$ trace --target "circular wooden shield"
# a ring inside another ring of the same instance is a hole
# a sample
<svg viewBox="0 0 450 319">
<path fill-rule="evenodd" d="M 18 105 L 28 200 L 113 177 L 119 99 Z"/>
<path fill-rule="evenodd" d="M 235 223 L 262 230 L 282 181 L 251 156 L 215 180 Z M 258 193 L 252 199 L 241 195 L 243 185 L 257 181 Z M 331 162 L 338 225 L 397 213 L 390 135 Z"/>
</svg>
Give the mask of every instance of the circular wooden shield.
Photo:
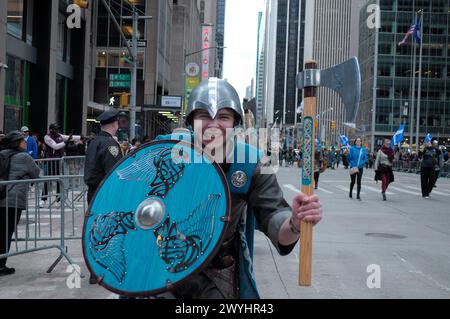
<svg viewBox="0 0 450 319">
<path fill-rule="evenodd" d="M 129 296 L 152 296 L 166 291 L 181 284 L 208 265 L 220 247 L 228 223 L 230 212 L 230 191 L 224 175 L 219 166 L 195 150 L 192 145 L 175 141 L 161 141 L 145 145 L 117 164 L 104 180 L 94 196 L 85 219 L 83 234 L 83 252 L 88 268 L 102 286 L 118 294 Z"/>
</svg>

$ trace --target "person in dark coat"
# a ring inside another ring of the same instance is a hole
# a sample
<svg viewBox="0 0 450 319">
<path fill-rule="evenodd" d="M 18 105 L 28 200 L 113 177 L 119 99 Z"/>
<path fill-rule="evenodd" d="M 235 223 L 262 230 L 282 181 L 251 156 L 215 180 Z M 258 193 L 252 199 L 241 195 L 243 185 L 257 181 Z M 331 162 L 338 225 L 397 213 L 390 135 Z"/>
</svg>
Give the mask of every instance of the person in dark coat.
<svg viewBox="0 0 450 319">
<path fill-rule="evenodd" d="M 29 185 L 25 184 L 7 186 L 7 196 L 0 200 L 0 255 L 8 253 L 11 245 L 12 236 L 20 219 L 22 211 L 26 209 L 27 201 L 27 197 Z M 40 172 L 39 168 L 35 163 L 29 154 L 26 153 L 27 145 L 25 138 L 20 131 L 15 131 L 6 135 L 1 141 L 2 147 L 2 155 L 6 155 L 5 157 L 10 159 L 8 178 L 11 181 L 15 180 L 34 179 L 38 179 Z M 14 273 L 15 269 L 6 266 L 7 258 L 0 258 L 0 276 L 10 275 Z"/>
<path fill-rule="evenodd" d="M 386 196 L 386 192 L 388 187 L 390 183 L 394 182 L 394 177 L 392 167 L 395 155 L 394 150 L 390 147 L 391 143 L 390 139 L 385 139 L 383 147 L 378 151 L 375 163 L 375 174 L 376 172 L 375 179 L 376 181 L 381 180 L 382 182 L 382 197 L 385 202 L 387 200 Z"/>
<path fill-rule="evenodd" d="M 435 183 L 435 168 L 437 161 L 435 152 L 432 146 L 431 142 L 423 144 L 421 152 L 420 150 L 418 155 L 422 158 L 421 165 L 421 185 L 422 195 L 424 199 L 429 199 L 430 195 Z"/>
<path fill-rule="evenodd" d="M 122 153 L 120 149 L 120 146 L 114 137 L 118 129 L 118 111 L 106 111 L 97 118 L 101 125 L 101 132 L 89 143 L 86 154 L 86 160 L 84 174 L 84 179 L 85 183 L 88 187 L 88 192 L 87 196 L 88 204 L 91 204 L 92 200 L 97 189 L 101 182 L 112 169 L 122 158 Z M 92 285 L 96 283 L 95 279 L 91 274 L 90 282 Z"/>
</svg>

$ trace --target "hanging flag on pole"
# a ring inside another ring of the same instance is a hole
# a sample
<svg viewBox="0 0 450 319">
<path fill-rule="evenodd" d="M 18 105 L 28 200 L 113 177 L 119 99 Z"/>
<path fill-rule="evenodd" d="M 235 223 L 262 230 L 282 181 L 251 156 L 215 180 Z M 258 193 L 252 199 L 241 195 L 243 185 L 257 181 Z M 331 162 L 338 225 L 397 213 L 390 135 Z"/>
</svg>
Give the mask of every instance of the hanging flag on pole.
<svg viewBox="0 0 450 319">
<path fill-rule="evenodd" d="M 404 128 L 406 127 L 402 123 L 400 127 L 394 135 L 391 140 L 391 144 L 392 146 L 396 146 L 400 144 L 404 139 Z"/>
<path fill-rule="evenodd" d="M 425 139 L 425 143 L 430 143 L 432 141 L 433 137 L 430 133 L 428 133 Z"/>
<path fill-rule="evenodd" d="M 404 39 L 398 43 L 398 46 L 405 44 L 410 35 L 413 35 L 414 38 L 418 44 L 420 44 L 422 40 L 419 34 L 419 33 L 421 29 L 421 22 L 415 22 L 417 23 L 413 24 L 405 35 Z"/>
</svg>

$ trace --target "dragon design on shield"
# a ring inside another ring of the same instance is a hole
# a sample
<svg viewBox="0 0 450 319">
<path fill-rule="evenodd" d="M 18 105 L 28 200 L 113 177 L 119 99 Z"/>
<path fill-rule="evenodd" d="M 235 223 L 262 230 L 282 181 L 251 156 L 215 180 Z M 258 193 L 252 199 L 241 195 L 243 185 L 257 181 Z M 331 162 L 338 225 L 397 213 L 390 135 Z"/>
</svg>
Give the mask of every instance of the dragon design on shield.
<svg viewBox="0 0 450 319">
<path fill-rule="evenodd" d="M 126 274 L 126 258 L 123 250 L 125 238 L 129 231 L 134 231 L 137 229 L 135 225 L 133 212 L 112 212 L 105 215 L 98 215 L 93 222 L 89 234 L 89 247 L 95 261 L 102 267 L 107 270 L 116 278 L 119 283 L 122 283 Z"/>
<path fill-rule="evenodd" d="M 117 172 L 119 179 L 133 181 L 143 181 L 149 184 L 151 189 L 147 196 L 155 196 L 164 198 L 180 179 L 185 168 L 185 161 L 181 160 L 175 160 L 173 149 L 168 147 L 161 147 L 153 150 L 135 161 L 129 166 Z M 183 152 L 183 148 L 177 151 Z"/>
<path fill-rule="evenodd" d="M 176 273 L 181 272 L 187 269 L 202 255 L 206 252 L 211 242 L 214 230 L 214 221 L 221 194 L 211 195 L 193 210 L 184 220 L 178 221 L 171 221 L 169 215 L 164 222 L 154 231 L 160 256 L 163 261 L 168 265 L 167 270 L 172 273 Z"/>
</svg>

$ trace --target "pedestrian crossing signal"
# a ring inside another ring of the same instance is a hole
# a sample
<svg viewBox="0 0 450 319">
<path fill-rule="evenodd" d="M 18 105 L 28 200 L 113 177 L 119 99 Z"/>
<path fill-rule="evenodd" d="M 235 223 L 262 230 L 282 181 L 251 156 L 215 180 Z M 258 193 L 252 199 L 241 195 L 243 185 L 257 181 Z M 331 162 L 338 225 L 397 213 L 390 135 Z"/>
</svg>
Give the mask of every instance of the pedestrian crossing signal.
<svg viewBox="0 0 450 319">
<path fill-rule="evenodd" d="M 120 107 L 123 108 L 127 108 L 129 105 L 129 98 L 130 94 L 128 93 L 124 93 L 120 95 Z"/>
</svg>

